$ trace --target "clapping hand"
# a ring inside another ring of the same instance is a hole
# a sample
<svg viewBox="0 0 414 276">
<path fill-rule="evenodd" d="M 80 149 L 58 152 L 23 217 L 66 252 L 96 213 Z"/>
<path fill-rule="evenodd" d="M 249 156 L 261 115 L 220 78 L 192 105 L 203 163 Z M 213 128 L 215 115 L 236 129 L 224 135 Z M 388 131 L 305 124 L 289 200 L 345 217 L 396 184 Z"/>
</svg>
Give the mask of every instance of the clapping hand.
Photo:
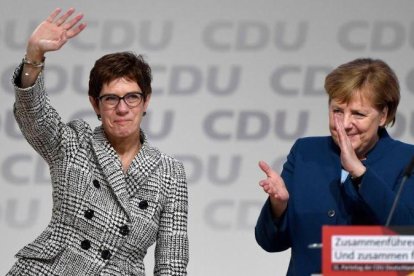
<svg viewBox="0 0 414 276">
<path fill-rule="evenodd" d="M 266 174 L 267 178 L 260 181 L 259 184 L 268 195 L 272 206 L 273 215 L 278 218 L 282 215 L 286 208 L 289 197 L 289 194 L 286 188 L 284 181 L 280 176 L 280 175 L 270 168 L 270 167 L 265 161 L 260 161 L 259 166 L 264 173 Z"/>
</svg>

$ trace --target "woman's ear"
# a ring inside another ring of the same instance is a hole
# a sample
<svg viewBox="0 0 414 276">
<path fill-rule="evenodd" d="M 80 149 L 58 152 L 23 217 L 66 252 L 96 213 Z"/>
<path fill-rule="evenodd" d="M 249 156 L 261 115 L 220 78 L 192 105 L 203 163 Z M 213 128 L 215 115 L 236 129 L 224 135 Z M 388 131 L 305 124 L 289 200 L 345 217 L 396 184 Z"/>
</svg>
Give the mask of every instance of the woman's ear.
<svg viewBox="0 0 414 276">
<path fill-rule="evenodd" d="M 384 107 L 381 113 L 380 124 L 381 127 L 385 127 L 386 123 L 387 123 L 388 113 L 388 107 Z"/>
<path fill-rule="evenodd" d="M 146 114 L 147 109 L 151 98 L 151 94 L 149 94 L 146 98 L 144 104 L 144 111 L 143 116 L 147 115 Z"/>
<path fill-rule="evenodd" d="M 91 96 L 89 96 L 89 100 L 94 110 L 98 117 L 100 116 L 99 103 L 97 99 Z"/>
</svg>

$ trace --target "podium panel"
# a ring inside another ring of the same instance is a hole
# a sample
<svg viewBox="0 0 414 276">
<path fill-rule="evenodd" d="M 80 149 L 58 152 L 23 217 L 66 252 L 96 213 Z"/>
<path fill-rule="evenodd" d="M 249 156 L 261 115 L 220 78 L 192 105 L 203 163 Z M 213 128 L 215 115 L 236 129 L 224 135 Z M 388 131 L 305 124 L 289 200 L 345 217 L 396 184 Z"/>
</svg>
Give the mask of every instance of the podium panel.
<svg viewBox="0 0 414 276">
<path fill-rule="evenodd" d="M 371 226 L 324 226 L 322 241 L 323 246 L 322 253 L 322 269 L 323 275 L 341 276 L 350 275 L 370 275 L 374 276 L 391 275 L 414 275 L 414 227 L 393 227 Z"/>
</svg>

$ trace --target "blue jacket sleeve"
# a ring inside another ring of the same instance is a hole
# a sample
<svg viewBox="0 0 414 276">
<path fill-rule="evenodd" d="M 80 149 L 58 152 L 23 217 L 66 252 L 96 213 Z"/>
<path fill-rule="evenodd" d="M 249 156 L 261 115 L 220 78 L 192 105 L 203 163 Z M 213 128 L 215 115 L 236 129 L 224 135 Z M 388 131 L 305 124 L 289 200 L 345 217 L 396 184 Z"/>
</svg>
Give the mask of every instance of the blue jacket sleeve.
<svg viewBox="0 0 414 276">
<path fill-rule="evenodd" d="M 377 220 L 379 225 L 385 225 L 387 219 L 396 195 L 398 189 L 402 182 L 402 177 L 397 178 L 393 186 L 391 186 L 385 182 L 383 178 L 379 177 L 376 172 L 368 167 L 368 168 L 362 180 L 359 192 L 360 195 L 367 207 L 374 215 Z M 396 208 L 390 224 L 393 225 L 414 225 L 414 202 L 413 198 L 414 192 L 414 177 L 407 178 L 407 180 L 403 188 L 398 204 Z"/>
<path fill-rule="evenodd" d="M 268 198 L 261 211 L 255 229 L 255 235 L 257 243 L 265 250 L 269 252 L 279 252 L 287 249 L 291 247 L 291 242 L 288 225 L 289 215 L 289 203 L 282 217 L 275 219 L 272 216 L 270 201 Z M 281 175 L 290 194 L 289 186 L 292 180 L 294 171 L 296 142 L 293 146 L 287 158 L 287 160 L 283 166 L 283 170 Z"/>
<path fill-rule="evenodd" d="M 255 228 L 255 237 L 258 244 L 265 250 L 269 252 L 279 252 L 290 248 L 290 241 L 289 236 L 287 230 L 287 217 L 285 212 L 280 219 L 273 219 L 271 209 L 269 198 L 265 203 L 263 207 L 259 216 L 258 221 Z"/>
</svg>

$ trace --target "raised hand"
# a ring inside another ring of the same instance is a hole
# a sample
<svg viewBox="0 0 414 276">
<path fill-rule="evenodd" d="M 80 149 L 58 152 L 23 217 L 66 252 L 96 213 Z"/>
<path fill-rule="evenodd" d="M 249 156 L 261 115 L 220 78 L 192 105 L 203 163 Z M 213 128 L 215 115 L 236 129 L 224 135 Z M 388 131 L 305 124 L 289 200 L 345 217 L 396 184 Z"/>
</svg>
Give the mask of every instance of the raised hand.
<svg viewBox="0 0 414 276">
<path fill-rule="evenodd" d="M 273 215 L 278 218 L 282 215 L 286 208 L 289 197 L 289 194 L 287 190 L 284 182 L 280 175 L 271 169 L 269 165 L 265 161 L 260 161 L 259 166 L 264 173 L 266 174 L 267 178 L 260 181 L 259 184 L 268 195 L 271 202 L 272 207 Z"/>
<path fill-rule="evenodd" d="M 63 15 L 59 16 L 61 9 L 57 8 L 41 23 L 38 26 L 31 35 L 28 41 L 27 50 L 26 54 L 27 58 L 34 61 L 38 61 L 43 59 L 46 52 L 51 51 L 55 51 L 59 49 L 70 39 L 76 36 L 86 27 L 86 23 L 76 24 L 83 18 L 83 14 L 79 14 L 69 20 L 70 16 L 76 11 L 72 8 L 67 11 Z"/>
<path fill-rule="evenodd" d="M 364 173 L 366 169 L 356 154 L 351 142 L 346 133 L 342 120 L 339 116 L 334 115 L 335 128 L 337 132 L 338 136 L 338 145 L 341 151 L 340 155 L 342 167 L 351 174 L 352 177 L 360 176 Z"/>
<path fill-rule="evenodd" d="M 31 35 L 28 41 L 27 46 L 25 60 L 22 73 L 20 79 L 20 87 L 25 88 L 34 84 L 43 67 L 43 62 L 45 58 L 45 53 L 49 51 L 55 51 L 61 48 L 67 41 L 80 33 L 86 27 L 86 23 L 77 24 L 83 18 L 83 14 L 79 14 L 69 20 L 69 17 L 76 11 L 72 8 L 67 11 L 67 12 L 60 16 L 61 9 L 57 8 L 49 15 L 47 19 L 38 25 L 38 26 Z"/>
</svg>

